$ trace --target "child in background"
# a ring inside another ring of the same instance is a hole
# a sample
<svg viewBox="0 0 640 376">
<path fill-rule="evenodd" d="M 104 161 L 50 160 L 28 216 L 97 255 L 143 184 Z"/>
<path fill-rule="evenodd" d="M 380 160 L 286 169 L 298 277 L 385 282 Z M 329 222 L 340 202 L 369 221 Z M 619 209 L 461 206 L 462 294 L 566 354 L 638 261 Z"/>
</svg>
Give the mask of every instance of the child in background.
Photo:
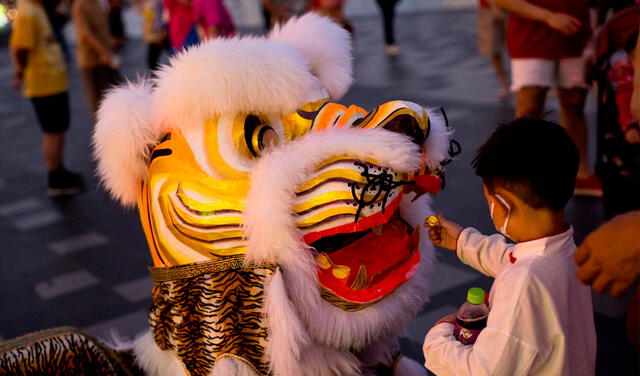
<svg viewBox="0 0 640 376">
<path fill-rule="evenodd" d="M 430 228 L 429 235 L 435 245 L 455 251 L 462 261 L 484 274 L 495 278 L 489 297 L 490 311 L 486 328 L 480 333 L 474 345 L 464 346 L 453 337 L 455 313 L 438 321 L 426 336 L 423 349 L 427 368 L 439 375 L 594 375 L 596 342 L 590 290 L 575 278 L 576 268 L 572 256 L 576 249 L 572 227 L 564 221 L 564 207 L 573 195 L 579 160 L 577 148 L 561 126 L 539 119 L 519 119 L 498 128 L 478 151 L 473 163 L 476 173 L 483 181 L 483 190 L 494 224 L 499 231 L 517 244 L 508 244 L 502 235 L 484 236 L 471 227 L 465 229 L 439 215 L 441 226 Z"/>
</svg>

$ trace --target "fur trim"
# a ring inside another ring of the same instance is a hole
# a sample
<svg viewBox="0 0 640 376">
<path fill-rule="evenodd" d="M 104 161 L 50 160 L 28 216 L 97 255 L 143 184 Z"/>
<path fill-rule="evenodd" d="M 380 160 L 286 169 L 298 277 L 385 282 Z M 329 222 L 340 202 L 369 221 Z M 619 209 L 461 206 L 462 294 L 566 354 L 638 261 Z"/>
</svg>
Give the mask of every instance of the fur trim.
<svg viewBox="0 0 640 376">
<path fill-rule="evenodd" d="M 265 308 L 266 315 L 265 315 L 270 331 L 266 348 L 266 356 L 275 375 L 299 375 L 303 374 L 301 365 L 299 361 L 300 357 L 301 347 L 306 347 L 310 341 L 303 324 L 299 321 L 298 314 L 288 298 L 282 275 L 282 271 L 278 270 L 273 277 L 266 291 L 267 293 Z"/>
<path fill-rule="evenodd" d="M 174 376 L 187 375 L 181 363 L 172 351 L 162 350 L 158 347 L 153 338 L 151 331 L 148 331 L 136 339 L 134 345 L 135 360 L 137 365 L 143 369 L 146 375 L 155 376 Z"/>
<path fill-rule="evenodd" d="M 258 376 L 258 374 L 250 367 L 246 364 L 231 357 L 224 357 L 221 359 L 217 360 L 213 370 L 209 374 L 209 376 Z"/>
<path fill-rule="evenodd" d="M 427 166 L 431 169 L 439 168 L 442 161 L 448 158 L 448 154 L 449 142 L 453 135 L 453 131 L 448 127 L 443 113 L 441 109 L 432 109 L 427 111 L 429 118 L 431 127 L 429 135 L 425 143 L 424 147 L 426 151 L 427 162 Z"/>
<path fill-rule="evenodd" d="M 97 161 L 97 173 L 101 181 L 112 196 L 125 206 L 133 206 L 136 202 L 140 182 L 146 180 L 147 173 L 148 147 L 156 143 L 159 135 L 160 131 L 152 126 L 149 118 L 152 88 L 150 84 L 144 80 L 138 83 L 129 83 L 124 86 L 110 90 L 106 95 L 100 106 L 97 116 L 98 120 L 93 133 L 93 140 L 94 156 Z"/>
<path fill-rule="evenodd" d="M 310 72 L 306 60 L 290 47 L 279 43 L 274 43 L 263 38 L 246 37 L 230 39 L 221 38 L 208 41 L 179 54 L 172 58 L 169 66 L 164 66 L 157 73 L 157 88 L 154 95 L 153 110 L 157 121 L 167 127 L 178 128 L 201 125 L 204 120 L 223 114 L 234 114 L 239 112 L 269 114 L 285 114 L 293 112 L 302 105 L 318 85 L 318 80 Z"/>
<path fill-rule="evenodd" d="M 282 26 L 276 26 L 269 35 L 270 40 L 284 43 L 291 46 L 301 54 L 309 63 L 312 71 L 319 79 L 330 95 L 333 100 L 339 100 L 346 92 L 353 81 L 352 74 L 352 47 L 351 38 L 348 32 L 330 19 L 314 13 L 307 13 L 301 17 L 292 19 Z"/>
</svg>

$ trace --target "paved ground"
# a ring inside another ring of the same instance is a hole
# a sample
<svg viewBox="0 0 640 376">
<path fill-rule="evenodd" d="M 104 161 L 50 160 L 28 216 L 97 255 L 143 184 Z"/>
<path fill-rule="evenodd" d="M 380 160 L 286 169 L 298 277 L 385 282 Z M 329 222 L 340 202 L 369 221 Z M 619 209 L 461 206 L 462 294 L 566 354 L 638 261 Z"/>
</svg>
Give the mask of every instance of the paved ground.
<svg viewBox="0 0 640 376">
<path fill-rule="evenodd" d="M 91 127 L 82 97 L 76 68 L 71 68 L 70 79 L 73 119 L 68 144 L 67 166 L 84 173 L 89 181 L 89 192 L 73 199 L 51 200 L 44 195 L 45 173 L 40 154 L 40 134 L 29 103 L 9 88 L 11 73 L 6 50 L 1 50 L 0 58 L 0 338 L 8 338 L 43 328 L 61 325 L 73 325 L 103 336 L 113 327 L 126 336 L 133 336 L 145 327 L 151 281 L 146 271 L 150 260 L 136 213 L 118 208 L 95 183 L 89 142 Z M 495 124 L 512 116 L 512 104 L 495 102 L 496 87 L 489 65 L 475 53 L 474 16 L 473 10 L 433 10 L 413 14 L 404 12 L 399 18 L 398 39 L 404 55 L 390 59 L 382 53 L 382 39 L 378 16 L 353 18 L 355 28 L 356 82 L 343 101 L 369 108 L 387 100 L 402 98 L 430 106 L 444 106 L 464 151 L 448 170 L 446 189 L 435 199 L 435 207 L 462 224 L 488 232 L 494 231 L 481 194 L 480 183 L 469 165 L 475 150 L 491 132 Z M 491 280 L 461 264 L 452 254 L 439 250 L 439 260 L 431 299 L 421 315 L 412 322 L 402 343 L 404 353 L 422 361 L 420 346 L 425 333 L 437 319 L 455 310 L 463 302 L 466 290 L 471 286 L 490 287 Z M 627 297 L 617 300 L 594 294 L 595 315 L 599 340 L 598 375 L 638 375 L 638 359 L 631 351 L 624 336 L 624 316 Z M 576 198 L 569 205 L 568 218 L 575 225 L 577 242 L 602 221 L 601 203 L 598 199 Z M 140 41 L 132 40 L 122 52 L 123 70 L 130 79 L 143 73 L 144 49 Z M 592 103 L 587 112 L 592 128 L 595 120 Z M 551 117 L 558 117 L 551 102 Z"/>
</svg>

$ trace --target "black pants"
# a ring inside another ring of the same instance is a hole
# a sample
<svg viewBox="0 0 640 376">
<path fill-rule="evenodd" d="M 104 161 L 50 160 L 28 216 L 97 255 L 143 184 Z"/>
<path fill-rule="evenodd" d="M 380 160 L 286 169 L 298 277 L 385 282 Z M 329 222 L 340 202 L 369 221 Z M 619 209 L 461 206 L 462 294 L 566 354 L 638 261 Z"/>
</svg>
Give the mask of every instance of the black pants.
<svg viewBox="0 0 640 376">
<path fill-rule="evenodd" d="M 159 65 L 158 61 L 163 50 L 163 45 L 158 43 L 149 43 L 147 51 L 147 60 L 148 68 L 152 71 L 156 69 Z"/>
<path fill-rule="evenodd" d="M 376 0 L 382 12 L 383 21 L 385 36 L 385 44 L 390 45 L 395 44 L 394 29 L 395 8 L 399 0 Z"/>
<path fill-rule="evenodd" d="M 99 65 L 91 68 L 83 68 L 80 70 L 82 75 L 84 87 L 85 97 L 91 114 L 94 118 L 99 106 L 99 104 L 106 90 L 110 89 L 111 87 L 119 84 L 124 80 L 118 71 L 106 65 Z"/>
</svg>

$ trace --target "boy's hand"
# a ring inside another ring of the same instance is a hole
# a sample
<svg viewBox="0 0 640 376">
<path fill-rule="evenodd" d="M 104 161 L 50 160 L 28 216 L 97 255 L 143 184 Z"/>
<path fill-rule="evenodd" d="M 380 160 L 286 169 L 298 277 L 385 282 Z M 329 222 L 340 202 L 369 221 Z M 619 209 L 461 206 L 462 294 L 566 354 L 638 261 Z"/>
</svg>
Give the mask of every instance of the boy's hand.
<svg viewBox="0 0 640 376">
<path fill-rule="evenodd" d="M 457 247 L 457 241 L 459 236 L 463 229 L 460 225 L 445 219 L 441 212 L 437 214 L 440 222 L 440 226 L 429 228 L 429 237 L 433 244 L 437 246 L 455 251 Z"/>
<path fill-rule="evenodd" d="M 442 323 L 446 323 L 455 324 L 456 322 L 456 314 L 455 312 L 453 313 L 448 315 L 442 318 L 436 322 L 433 326 L 436 326 Z"/>
</svg>

